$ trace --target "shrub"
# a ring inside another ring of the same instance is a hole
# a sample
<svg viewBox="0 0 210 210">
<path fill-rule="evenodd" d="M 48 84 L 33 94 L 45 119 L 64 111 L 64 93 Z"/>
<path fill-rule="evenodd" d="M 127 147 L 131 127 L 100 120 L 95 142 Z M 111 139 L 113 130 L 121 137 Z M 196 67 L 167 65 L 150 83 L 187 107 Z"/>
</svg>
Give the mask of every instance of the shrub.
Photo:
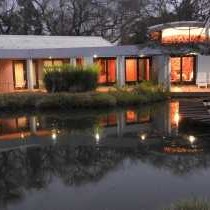
<svg viewBox="0 0 210 210">
<path fill-rule="evenodd" d="M 153 93 L 162 92 L 163 94 L 164 90 L 163 87 L 159 85 L 155 84 L 151 81 L 144 81 L 138 85 L 137 84 L 134 88 L 134 92 L 138 93 L 139 94 L 149 94 Z"/>
<path fill-rule="evenodd" d="M 74 92 L 78 92 L 94 90 L 97 86 L 98 74 L 98 66 L 96 65 L 92 65 L 81 67 L 73 67 L 75 66 L 64 64 L 66 65 L 45 67 L 44 72 L 44 80 L 45 87 L 48 92 L 65 92 L 69 91 Z"/>
<path fill-rule="evenodd" d="M 93 96 L 93 107 L 113 107 L 117 105 L 117 101 L 115 97 L 109 94 L 101 93 L 102 94 L 97 94 Z"/>
<path fill-rule="evenodd" d="M 70 94 L 60 94 L 56 93 L 58 94 L 50 94 L 45 97 L 42 98 L 36 102 L 35 107 L 38 109 L 45 110 L 56 109 L 60 109 L 69 110 L 67 109 L 71 108 L 72 99 L 72 95 Z"/>
<path fill-rule="evenodd" d="M 131 93 L 127 92 L 115 92 L 115 93 L 113 92 L 112 94 L 116 99 L 118 105 L 124 105 L 122 106 L 131 105 L 135 105 L 145 103 L 147 99 L 146 100 L 145 96 Z"/>
<path fill-rule="evenodd" d="M 13 93 L 9 94 L 1 94 L 0 97 L 0 109 L 2 110 L 6 109 L 15 110 L 19 110 L 29 108 L 35 108 L 36 101 L 42 98 L 46 94 L 32 93 L 34 94 L 28 93 Z"/>
</svg>

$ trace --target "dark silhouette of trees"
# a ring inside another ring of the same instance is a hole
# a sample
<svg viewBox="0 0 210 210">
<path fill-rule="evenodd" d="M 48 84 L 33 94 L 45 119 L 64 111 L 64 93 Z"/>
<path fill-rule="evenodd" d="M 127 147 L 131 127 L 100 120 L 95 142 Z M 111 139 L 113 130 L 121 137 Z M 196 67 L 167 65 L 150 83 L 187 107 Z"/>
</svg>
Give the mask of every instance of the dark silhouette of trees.
<svg viewBox="0 0 210 210">
<path fill-rule="evenodd" d="M 173 21 L 190 20 L 206 20 L 210 13 L 210 4 L 208 0 L 124 0 L 57 0 L 0 0 L 0 34 L 29 34 L 68 35 L 74 36 L 91 35 L 103 36 L 105 38 L 113 42 L 121 42 L 122 44 L 139 43 L 143 43 L 147 38 L 147 27 L 151 25 Z"/>
</svg>

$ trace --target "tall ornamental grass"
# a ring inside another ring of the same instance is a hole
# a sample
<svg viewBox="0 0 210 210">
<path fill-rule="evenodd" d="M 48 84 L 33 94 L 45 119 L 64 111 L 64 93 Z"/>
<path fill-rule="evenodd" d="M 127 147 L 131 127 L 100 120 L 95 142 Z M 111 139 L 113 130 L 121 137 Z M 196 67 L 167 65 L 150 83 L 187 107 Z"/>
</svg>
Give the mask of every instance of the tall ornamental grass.
<svg viewBox="0 0 210 210">
<path fill-rule="evenodd" d="M 92 65 L 76 67 L 71 65 L 65 64 L 66 65 L 45 66 L 44 69 L 44 78 L 43 80 L 47 91 L 52 93 L 55 92 L 81 92 L 90 91 L 96 89 L 97 86 L 98 76 L 99 69 L 97 65 Z"/>
</svg>

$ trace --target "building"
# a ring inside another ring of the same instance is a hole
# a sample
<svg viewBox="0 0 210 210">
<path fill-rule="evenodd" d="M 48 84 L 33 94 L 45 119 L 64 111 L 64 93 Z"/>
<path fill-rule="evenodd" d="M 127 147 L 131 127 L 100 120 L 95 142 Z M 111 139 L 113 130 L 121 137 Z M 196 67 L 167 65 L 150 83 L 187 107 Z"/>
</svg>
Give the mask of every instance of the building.
<svg viewBox="0 0 210 210">
<path fill-rule="evenodd" d="M 199 71 L 203 71 L 210 72 L 210 57 L 202 55 L 193 48 L 186 47 L 186 44 L 191 46 L 198 45 L 202 47 L 209 41 L 209 31 L 205 29 L 204 24 L 200 22 L 176 22 L 150 27 L 148 30 L 151 40 L 150 44 L 142 46 L 133 45 L 127 46 L 117 46 L 112 44 L 100 37 L 82 37 L 54 36 L 0 35 L 0 92 L 12 92 L 18 90 L 28 90 L 41 89 L 44 87 L 42 82 L 44 66 L 68 63 L 75 65 L 82 65 L 96 63 L 100 65 L 100 73 L 98 83 L 101 85 L 110 85 L 117 84 L 121 86 L 138 82 L 145 80 L 153 80 L 165 85 L 169 90 L 172 84 L 195 84 L 196 76 Z M 172 46 L 179 45 L 181 49 L 171 50 Z"/>
</svg>

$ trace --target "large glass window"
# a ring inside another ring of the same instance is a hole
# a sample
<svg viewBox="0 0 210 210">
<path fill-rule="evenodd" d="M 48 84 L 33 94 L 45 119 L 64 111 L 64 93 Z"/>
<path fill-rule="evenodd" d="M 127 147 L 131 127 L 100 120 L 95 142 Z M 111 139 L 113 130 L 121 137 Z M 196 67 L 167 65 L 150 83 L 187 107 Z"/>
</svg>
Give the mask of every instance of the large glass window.
<svg viewBox="0 0 210 210">
<path fill-rule="evenodd" d="M 23 61 L 15 61 L 14 64 L 14 85 L 16 89 L 23 89 L 27 87 L 26 72 L 26 63 Z"/>
<path fill-rule="evenodd" d="M 193 81 L 194 77 L 194 57 L 183 57 L 182 60 L 182 81 Z"/>
<path fill-rule="evenodd" d="M 139 59 L 139 81 L 146 80 L 150 80 L 150 62 L 148 58 L 146 59 Z"/>
<path fill-rule="evenodd" d="M 137 59 L 133 58 L 128 58 L 130 59 L 126 59 L 126 65 L 125 63 L 126 69 L 126 82 L 133 82 L 137 81 Z"/>
<path fill-rule="evenodd" d="M 99 84 L 114 83 L 116 82 L 116 59 L 114 58 L 97 58 L 96 60 L 95 58 L 95 62 L 99 67 L 99 75 L 98 82 Z"/>
<path fill-rule="evenodd" d="M 112 83 L 116 82 L 116 59 L 107 59 L 107 63 L 108 77 L 108 82 Z"/>
<path fill-rule="evenodd" d="M 193 82 L 195 77 L 195 57 L 193 56 L 185 56 L 183 57 L 173 57 L 170 59 L 171 65 L 171 82 Z"/>
<path fill-rule="evenodd" d="M 174 82 L 180 82 L 181 78 L 181 58 L 179 57 L 172 57 L 171 60 L 171 81 Z"/>
<path fill-rule="evenodd" d="M 125 62 L 125 68 L 126 74 L 125 72 L 126 82 L 136 82 L 146 80 L 150 80 L 150 59 L 148 58 L 127 58 Z"/>
<path fill-rule="evenodd" d="M 64 59 L 46 59 L 48 60 L 44 60 L 43 63 L 44 66 L 51 66 L 56 65 L 69 64 L 70 62 L 70 60 Z"/>
</svg>

